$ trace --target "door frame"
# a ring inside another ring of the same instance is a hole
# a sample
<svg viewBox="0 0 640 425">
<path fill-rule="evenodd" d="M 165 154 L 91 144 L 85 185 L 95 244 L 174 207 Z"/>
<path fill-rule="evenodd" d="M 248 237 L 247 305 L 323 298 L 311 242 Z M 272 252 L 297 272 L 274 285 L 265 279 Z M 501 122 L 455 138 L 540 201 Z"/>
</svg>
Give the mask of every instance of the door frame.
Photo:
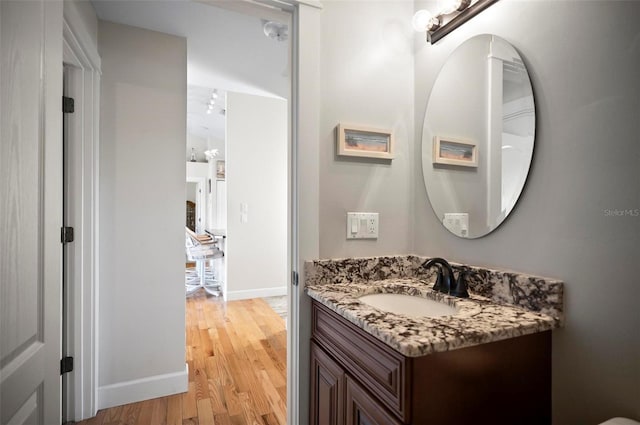
<svg viewBox="0 0 640 425">
<path fill-rule="evenodd" d="M 291 89 L 289 105 L 290 130 L 289 137 L 289 207 L 288 221 L 289 225 L 288 262 L 291 273 L 288 284 L 287 345 L 287 424 L 308 423 L 309 413 L 310 351 L 311 326 L 309 318 L 311 314 L 311 302 L 304 290 L 304 261 L 319 259 L 319 186 L 320 92 L 319 88 L 320 74 L 320 38 L 322 5 L 320 0 L 242 0 L 234 3 L 221 0 L 195 0 L 231 10 L 261 17 L 260 11 L 267 9 L 280 10 L 290 15 L 290 37 Z M 298 275 L 298 285 L 294 285 L 292 277 L 294 273 Z"/>
<path fill-rule="evenodd" d="M 63 64 L 68 69 L 66 95 L 75 99 L 75 111 L 68 127 L 69 150 L 75 153 L 69 166 L 70 172 L 68 199 L 63 200 L 75 221 L 68 224 L 74 228 L 75 240 L 67 247 L 74 268 L 67 273 L 67 327 L 62 331 L 67 333 L 67 346 L 62 349 L 74 358 L 74 370 L 67 378 L 67 387 L 62 399 L 66 401 L 66 421 L 77 421 L 93 417 L 97 412 L 98 366 L 98 323 L 99 229 L 99 121 L 101 64 L 96 45 L 84 25 L 80 12 L 74 2 L 65 2 L 63 17 Z"/>
<path fill-rule="evenodd" d="M 196 183 L 196 197 L 197 201 L 196 206 L 196 233 L 204 233 L 204 229 L 211 226 L 210 225 L 207 220 L 207 213 L 206 196 L 205 192 L 206 188 L 206 177 L 200 177 L 186 176 L 186 183 Z"/>
<path fill-rule="evenodd" d="M 291 58 L 292 70 L 290 159 L 291 181 L 291 237 L 290 250 L 291 270 L 298 275 L 298 285 L 291 283 L 288 300 L 287 335 L 287 421 L 289 425 L 307 423 L 309 419 L 309 406 L 311 315 L 311 302 L 304 290 L 304 261 L 319 259 L 319 184 L 320 92 L 319 88 L 320 74 L 320 57 L 321 3 L 317 0 L 284 0 L 292 6 L 292 35 Z"/>
<path fill-rule="evenodd" d="M 310 302 L 304 291 L 304 261 L 319 258 L 319 131 L 320 97 L 319 84 L 320 16 L 321 4 L 319 0 L 244 0 L 251 8 L 264 7 L 277 8 L 291 14 L 291 77 L 289 164 L 290 174 L 290 202 L 289 221 L 291 226 L 288 258 L 291 270 L 299 275 L 299 286 L 289 282 L 287 330 L 287 420 L 289 424 L 304 423 L 308 420 L 309 397 L 310 322 L 299 320 L 310 316 Z M 74 282 L 74 296 L 79 296 L 79 302 L 72 307 L 74 331 L 78 328 L 80 339 L 74 343 L 76 350 L 75 386 L 69 395 L 74 401 L 75 420 L 85 419 L 97 414 L 98 366 L 99 362 L 98 347 L 99 206 L 99 116 L 101 65 L 96 44 L 83 22 L 81 13 L 74 2 L 64 2 L 64 60 L 77 60 L 69 63 L 79 69 L 85 85 L 83 107 L 91 107 L 91 112 L 83 115 L 86 125 L 83 136 L 93 149 L 92 159 L 81 174 L 91 189 L 92 196 L 82 199 L 81 203 L 92 219 L 91 231 L 86 232 L 88 256 L 92 269 L 84 282 Z M 200 0 L 224 8 L 224 3 L 212 0 Z"/>
</svg>

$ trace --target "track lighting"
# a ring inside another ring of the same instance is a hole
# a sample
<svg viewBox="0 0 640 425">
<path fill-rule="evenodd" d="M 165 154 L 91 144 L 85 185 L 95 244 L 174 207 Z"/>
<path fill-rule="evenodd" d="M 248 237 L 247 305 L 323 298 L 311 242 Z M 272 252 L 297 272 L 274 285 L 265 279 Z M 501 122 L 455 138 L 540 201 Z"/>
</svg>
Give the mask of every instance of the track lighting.
<svg viewBox="0 0 640 425">
<path fill-rule="evenodd" d="M 216 99 L 219 97 L 217 89 L 213 89 L 211 93 L 211 94 L 210 98 L 206 104 L 207 104 L 207 108 L 206 113 L 208 114 L 212 114 L 214 107 L 216 103 Z"/>
</svg>

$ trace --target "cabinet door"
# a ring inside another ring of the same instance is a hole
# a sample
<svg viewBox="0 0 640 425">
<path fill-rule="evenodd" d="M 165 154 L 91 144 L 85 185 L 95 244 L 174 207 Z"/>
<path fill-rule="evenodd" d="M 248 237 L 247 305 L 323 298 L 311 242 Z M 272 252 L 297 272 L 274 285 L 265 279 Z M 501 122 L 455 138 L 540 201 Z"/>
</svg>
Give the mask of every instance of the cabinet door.
<svg viewBox="0 0 640 425">
<path fill-rule="evenodd" d="M 334 360 L 312 341 L 311 346 L 311 367 L 310 424 L 315 425 L 344 425 L 344 389 L 345 377 L 344 370 Z"/>
<path fill-rule="evenodd" d="M 364 389 L 348 376 L 346 376 L 346 425 L 402 425 L 395 417 L 388 413 L 384 407 L 377 401 L 370 396 Z"/>
</svg>

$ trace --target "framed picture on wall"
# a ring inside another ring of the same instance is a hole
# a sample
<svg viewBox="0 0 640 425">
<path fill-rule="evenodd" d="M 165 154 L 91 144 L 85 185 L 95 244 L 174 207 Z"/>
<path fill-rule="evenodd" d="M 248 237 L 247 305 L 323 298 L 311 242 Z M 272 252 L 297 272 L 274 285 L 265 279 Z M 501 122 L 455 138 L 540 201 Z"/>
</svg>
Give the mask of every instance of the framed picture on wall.
<svg viewBox="0 0 640 425">
<path fill-rule="evenodd" d="M 385 159 L 394 159 L 393 150 L 394 146 L 393 135 L 390 130 L 381 129 L 355 125 L 338 124 L 336 128 L 337 155 L 344 156 Z"/>
<path fill-rule="evenodd" d="M 216 163 L 216 178 L 219 179 L 225 179 L 225 161 L 223 160 L 218 160 Z"/>
<path fill-rule="evenodd" d="M 439 164 L 452 165 L 468 167 L 478 167 L 477 156 L 477 147 L 476 143 L 468 140 L 446 137 L 435 136 L 433 143 L 433 164 Z"/>
</svg>

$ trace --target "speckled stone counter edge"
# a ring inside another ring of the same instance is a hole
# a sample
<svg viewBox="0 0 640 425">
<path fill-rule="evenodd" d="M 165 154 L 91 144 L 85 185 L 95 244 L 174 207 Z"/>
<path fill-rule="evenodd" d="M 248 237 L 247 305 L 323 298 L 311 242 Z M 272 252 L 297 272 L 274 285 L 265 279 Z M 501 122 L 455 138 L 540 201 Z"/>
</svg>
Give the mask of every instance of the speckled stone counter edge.
<svg viewBox="0 0 640 425">
<path fill-rule="evenodd" d="M 469 290 L 498 304 L 517 306 L 533 312 L 546 314 L 556 319 L 561 325 L 564 321 L 563 310 L 563 281 L 515 272 L 451 263 L 455 272 L 467 271 Z M 347 284 L 352 283 L 363 284 L 391 279 L 417 279 L 433 282 L 435 278 L 435 269 L 426 270 L 420 266 L 431 257 L 409 255 L 405 256 L 390 256 L 318 260 L 305 262 L 305 286 L 316 286 L 334 284 Z"/>
<path fill-rule="evenodd" d="M 418 357 L 437 352 L 448 351 L 554 329 L 558 327 L 557 320 L 545 314 L 532 312 L 516 306 L 498 304 L 478 295 L 472 293 L 468 299 L 455 298 L 433 291 L 421 280 L 415 279 L 388 279 L 375 282 L 319 285 L 306 288 L 308 295 L 405 356 Z M 359 296 L 378 293 L 387 293 L 419 296 L 442 302 L 456 308 L 458 314 L 432 317 L 426 316 L 414 316 L 383 311 L 359 301 Z"/>
</svg>

